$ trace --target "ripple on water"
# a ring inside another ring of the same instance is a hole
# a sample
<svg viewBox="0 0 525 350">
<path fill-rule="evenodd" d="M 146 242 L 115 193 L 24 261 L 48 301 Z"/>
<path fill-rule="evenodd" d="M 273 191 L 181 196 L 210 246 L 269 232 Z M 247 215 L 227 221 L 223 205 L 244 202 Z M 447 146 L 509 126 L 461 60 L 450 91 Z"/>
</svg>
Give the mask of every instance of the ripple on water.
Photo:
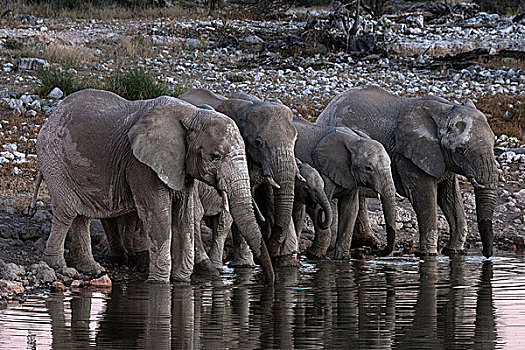
<svg viewBox="0 0 525 350">
<path fill-rule="evenodd" d="M 29 297 L 23 305 L 11 305 L 0 313 L 0 348 L 72 348 L 95 346 L 104 349 L 137 348 L 141 349 L 184 348 L 283 349 L 300 348 L 426 349 L 443 348 L 521 348 L 525 339 L 525 263 L 523 257 L 509 256 L 486 259 L 482 257 L 463 256 L 455 257 L 405 258 L 382 258 L 365 261 L 322 261 L 314 263 L 303 260 L 300 269 L 276 269 L 276 284 L 272 287 L 260 285 L 261 269 L 239 269 L 223 268 L 223 283 L 164 286 L 137 283 L 115 284 L 110 294 L 88 292 Z"/>
</svg>

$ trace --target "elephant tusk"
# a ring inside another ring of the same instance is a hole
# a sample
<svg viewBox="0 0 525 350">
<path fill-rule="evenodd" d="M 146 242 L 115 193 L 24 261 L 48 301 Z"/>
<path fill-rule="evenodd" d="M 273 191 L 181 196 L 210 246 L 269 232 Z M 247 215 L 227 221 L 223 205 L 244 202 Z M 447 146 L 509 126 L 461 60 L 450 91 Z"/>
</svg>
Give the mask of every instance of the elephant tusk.
<svg viewBox="0 0 525 350">
<path fill-rule="evenodd" d="M 259 208 L 255 200 L 255 199 L 252 198 L 252 199 L 254 210 L 258 218 L 261 222 L 265 222 L 266 220 Z"/>
<path fill-rule="evenodd" d="M 222 194 L 222 198 L 223 208 L 226 209 L 224 210 L 228 212 L 230 211 L 229 207 L 229 203 L 226 191 L 222 191 L 221 196 Z"/>
<path fill-rule="evenodd" d="M 471 183 L 475 189 L 485 189 L 486 187 L 478 183 L 474 177 L 472 177 L 469 179 Z"/>
<path fill-rule="evenodd" d="M 297 179 L 302 182 L 305 182 L 306 184 L 306 179 L 299 173 L 297 173 Z"/>
<path fill-rule="evenodd" d="M 268 176 L 265 176 L 267 182 L 273 187 L 277 189 L 280 189 L 281 188 L 279 184 L 276 182 L 275 181 L 271 176 L 267 175 Z"/>
</svg>

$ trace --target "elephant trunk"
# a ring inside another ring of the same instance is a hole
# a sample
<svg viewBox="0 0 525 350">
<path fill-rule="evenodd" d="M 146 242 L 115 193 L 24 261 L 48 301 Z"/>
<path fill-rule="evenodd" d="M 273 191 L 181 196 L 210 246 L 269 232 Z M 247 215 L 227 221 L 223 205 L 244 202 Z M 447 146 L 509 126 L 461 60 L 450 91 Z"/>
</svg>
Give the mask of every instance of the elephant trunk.
<svg viewBox="0 0 525 350">
<path fill-rule="evenodd" d="M 387 181 L 378 192 L 380 195 L 381 202 L 385 219 L 387 236 L 387 244 L 385 248 L 380 252 L 380 256 L 386 256 L 392 253 L 394 249 L 396 232 L 395 228 L 396 220 L 395 195 L 396 191 L 391 176 L 390 177 L 390 181 Z"/>
<path fill-rule="evenodd" d="M 493 215 L 496 202 L 496 190 L 493 188 L 486 188 L 482 189 L 475 189 L 475 197 L 478 229 L 480 234 L 483 246 L 483 255 L 488 258 L 493 255 L 493 241 L 494 237 L 493 230 Z"/>
<path fill-rule="evenodd" d="M 274 170 L 274 178 L 280 187 L 279 189 L 274 188 L 274 222 L 268 247 L 271 255 L 275 255 L 285 238 L 286 229 L 290 223 L 292 214 L 294 198 L 294 192 L 295 178 L 298 171 L 293 151 L 292 152 L 283 147 L 276 152 L 273 164 L 277 164 Z"/>
<path fill-rule="evenodd" d="M 260 264 L 264 273 L 266 284 L 274 285 L 274 273 L 269 253 L 263 239 L 259 226 L 257 225 L 254 210 L 252 204 L 252 198 L 247 167 L 245 161 L 236 161 L 232 166 L 233 170 L 230 177 L 226 182 L 226 189 L 228 193 L 229 208 L 232 216 L 241 234 L 245 239 L 252 251 L 255 261 Z"/>
<path fill-rule="evenodd" d="M 333 214 L 330 202 L 327 197 L 325 192 L 321 188 L 316 194 L 316 202 L 320 204 L 321 208 L 317 213 L 317 224 L 321 230 L 325 230 L 329 228 L 332 222 Z M 322 219 L 324 215 L 324 220 Z"/>
<path fill-rule="evenodd" d="M 493 228 L 493 216 L 497 198 L 497 191 L 498 171 L 495 164 L 493 151 L 491 149 L 479 156 L 474 157 L 473 172 L 476 175 L 470 179 L 474 186 L 478 228 L 483 246 L 483 255 L 488 258 L 493 255 L 493 241 L 494 237 Z"/>
</svg>

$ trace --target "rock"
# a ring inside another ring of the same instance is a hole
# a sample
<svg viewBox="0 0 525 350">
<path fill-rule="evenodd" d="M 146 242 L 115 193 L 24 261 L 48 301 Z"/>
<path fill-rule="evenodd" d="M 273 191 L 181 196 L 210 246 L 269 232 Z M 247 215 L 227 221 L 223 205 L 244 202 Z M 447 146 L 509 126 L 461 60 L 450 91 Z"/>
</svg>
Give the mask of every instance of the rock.
<svg viewBox="0 0 525 350">
<path fill-rule="evenodd" d="M 55 281 L 57 278 L 54 270 L 48 266 L 45 262 L 41 262 L 37 264 L 33 264 L 31 267 L 32 272 L 36 277 L 36 279 L 41 281 L 42 282 L 46 283 Z"/>
<path fill-rule="evenodd" d="M 74 280 L 71 284 L 71 288 L 79 288 L 84 285 L 84 281 L 80 280 Z"/>
<path fill-rule="evenodd" d="M 23 294 L 25 290 L 25 289 L 22 283 L 13 281 L 0 280 L 0 292 L 10 295 Z"/>
<path fill-rule="evenodd" d="M 57 292 L 61 293 L 67 291 L 67 288 L 62 282 L 56 281 L 52 283 L 51 287 L 51 291 L 53 292 Z"/>
<path fill-rule="evenodd" d="M 85 285 L 88 286 L 99 288 L 111 288 L 112 286 L 112 282 L 107 274 L 106 274 L 101 277 L 97 279 L 90 280 L 85 282 Z"/>
<path fill-rule="evenodd" d="M 0 98 L 9 98 L 9 92 L 7 88 L 4 88 L 0 89 Z"/>
<path fill-rule="evenodd" d="M 45 60 L 37 58 L 18 58 L 17 61 L 17 68 L 20 70 L 38 70 L 43 69 L 49 67 L 49 63 Z"/>
<path fill-rule="evenodd" d="M 80 273 L 74 268 L 70 267 L 66 267 L 66 268 L 61 269 L 60 273 L 66 277 L 73 278 L 80 278 Z"/>
<path fill-rule="evenodd" d="M 0 274 L 2 279 L 14 281 L 19 280 L 24 277 L 25 277 L 26 272 L 23 266 L 18 265 L 14 263 L 10 263 L 6 264 L 1 260 L 0 261 Z"/>
<path fill-rule="evenodd" d="M 47 97 L 51 99 L 59 99 L 63 97 L 64 95 L 64 94 L 61 89 L 60 89 L 57 87 L 55 87 L 48 95 Z"/>
<path fill-rule="evenodd" d="M 14 207 L 8 206 L 4 208 L 4 212 L 10 215 L 15 215 L 16 211 Z"/>
<path fill-rule="evenodd" d="M 48 211 L 40 209 L 41 210 L 37 210 L 33 216 L 32 219 L 37 222 L 46 222 L 51 220 L 52 218 L 52 216 Z"/>
<path fill-rule="evenodd" d="M 34 110 L 30 110 L 26 112 L 26 117 L 30 117 L 31 118 L 36 117 L 38 113 Z"/>
</svg>

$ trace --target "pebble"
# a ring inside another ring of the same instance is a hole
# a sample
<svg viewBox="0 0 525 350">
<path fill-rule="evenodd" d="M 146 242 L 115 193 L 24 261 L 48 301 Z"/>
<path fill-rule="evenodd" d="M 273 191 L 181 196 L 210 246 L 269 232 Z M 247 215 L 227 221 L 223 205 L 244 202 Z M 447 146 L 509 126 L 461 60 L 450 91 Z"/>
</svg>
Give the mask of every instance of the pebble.
<svg viewBox="0 0 525 350">
<path fill-rule="evenodd" d="M 56 87 L 46 96 L 51 99 L 59 99 L 63 97 L 64 95 L 64 94 L 60 88 Z"/>
</svg>

